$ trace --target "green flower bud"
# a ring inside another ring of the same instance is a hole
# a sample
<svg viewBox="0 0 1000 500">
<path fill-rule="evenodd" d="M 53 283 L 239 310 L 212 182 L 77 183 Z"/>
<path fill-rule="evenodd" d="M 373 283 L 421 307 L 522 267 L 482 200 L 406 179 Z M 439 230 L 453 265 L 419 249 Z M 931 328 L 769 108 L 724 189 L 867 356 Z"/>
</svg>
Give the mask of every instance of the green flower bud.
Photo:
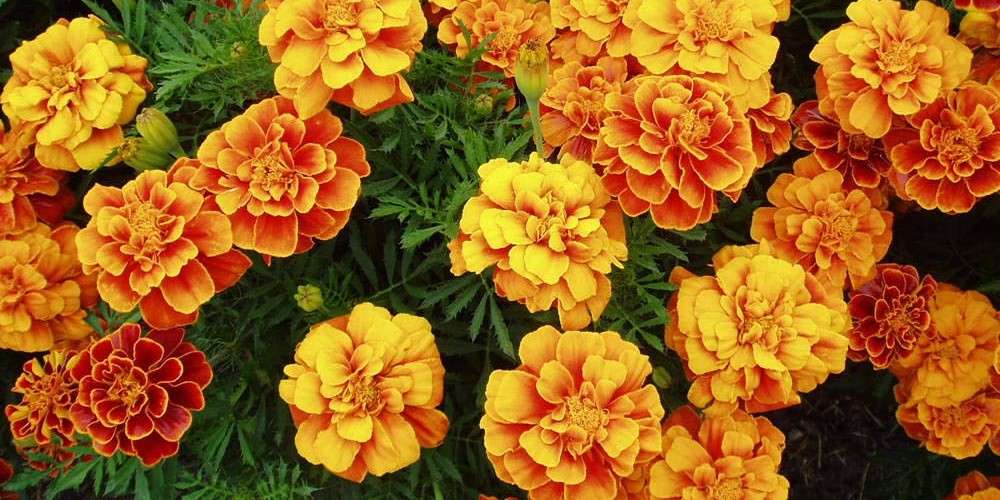
<svg viewBox="0 0 1000 500">
<path fill-rule="evenodd" d="M 306 285 L 298 286 L 294 297 L 299 308 L 306 312 L 312 312 L 317 310 L 324 305 L 324 299 L 321 290 L 315 285 Z"/>
<path fill-rule="evenodd" d="M 546 45 L 536 40 L 530 40 L 521 47 L 518 53 L 518 58 L 515 67 L 515 79 L 518 88 L 528 101 L 537 101 L 545 91 L 548 81 L 548 68 L 549 56 Z"/>
<path fill-rule="evenodd" d="M 172 162 L 172 158 L 165 153 L 149 146 L 148 142 L 144 138 L 136 137 L 130 137 L 125 139 L 118 149 L 118 154 L 125 163 L 138 171 L 155 170 L 162 170 L 168 168 Z"/>
<path fill-rule="evenodd" d="M 163 153 L 178 157 L 185 156 L 179 143 L 176 128 L 170 119 L 159 109 L 146 107 L 136 118 L 136 127 L 139 132 L 150 148 L 158 150 Z"/>
<path fill-rule="evenodd" d="M 652 374 L 652 382 L 658 387 L 662 389 L 666 389 L 670 387 L 672 383 L 672 377 L 669 371 L 662 366 L 654 367 Z"/>
<path fill-rule="evenodd" d="M 480 94 L 473 100 L 473 107 L 476 112 L 481 115 L 487 115 L 493 111 L 494 101 L 493 97 L 487 94 Z"/>
</svg>

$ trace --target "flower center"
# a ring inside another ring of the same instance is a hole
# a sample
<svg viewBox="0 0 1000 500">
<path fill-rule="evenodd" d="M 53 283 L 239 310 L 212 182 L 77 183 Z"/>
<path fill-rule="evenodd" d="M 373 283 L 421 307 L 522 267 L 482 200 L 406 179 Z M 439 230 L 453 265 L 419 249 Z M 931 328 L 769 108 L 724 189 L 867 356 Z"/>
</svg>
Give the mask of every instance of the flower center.
<svg viewBox="0 0 1000 500">
<path fill-rule="evenodd" d="M 355 381 L 350 385 L 345 399 L 356 404 L 358 408 L 369 414 L 377 412 L 382 407 L 382 400 L 381 393 L 372 380 L 364 378 Z"/>
<path fill-rule="evenodd" d="M 144 385 L 130 375 L 128 375 L 115 380 L 108 392 L 111 399 L 115 399 L 129 406 L 136 402 L 139 397 L 144 391 Z"/>
<path fill-rule="evenodd" d="M 57 388 L 60 383 L 60 378 L 53 374 L 49 374 L 34 381 L 30 389 L 30 393 L 25 395 L 28 402 L 28 407 L 33 410 L 41 410 L 49 407 Z"/>
<path fill-rule="evenodd" d="M 857 221 L 855 217 L 848 215 L 839 215 L 827 222 L 825 235 L 829 241 L 843 242 L 849 239 L 855 232 L 857 227 Z"/>
<path fill-rule="evenodd" d="M 976 156 L 979 150 L 980 140 L 978 135 L 972 128 L 964 127 L 959 129 L 947 130 L 942 137 L 940 147 L 940 157 L 943 162 L 950 164 L 964 164 Z"/>
<path fill-rule="evenodd" d="M 878 50 L 879 61 L 879 65 L 882 70 L 889 73 L 912 73 L 914 69 L 914 63 L 917 53 L 917 48 L 911 43 L 905 40 L 891 44 L 888 49 Z"/>
<path fill-rule="evenodd" d="M 513 28 L 508 26 L 505 26 L 498 31 L 490 45 L 491 49 L 498 52 L 508 52 L 519 40 L 519 32 Z"/>
<path fill-rule="evenodd" d="M 574 425 L 578 426 L 583 429 L 590 435 L 594 435 L 601 426 L 603 418 L 604 411 L 596 406 L 593 402 L 588 399 L 583 399 L 574 396 L 566 399 L 566 406 L 570 422 Z"/>
<path fill-rule="evenodd" d="M 160 210 L 148 202 L 142 202 L 133 206 L 128 216 L 129 224 L 134 234 L 145 240 L 155 237 L 159 237 L 160 231 Z"/>
<path fill-rule="evenodd" d="M 714 500 L 739 500 L 743 498 L 743 490 L 741 481 L 737 478 L 726 478 L 715 485 L 712 489 L 709 499 Z"/>
<path fill-rule="evenodd" d="M 352 26 L 357 24 L 358 14 L 355 6 L 357 2 L 350 0 L 330 0 L 326 3 L 324 19 L 324 26 L 328 29 L 335 29 L 346 26 Z"/>
<path fill-rule="evenodd" d="M 294 176 L 292 170 L 287 167 L 276 154 L 271 153 L 259 156 L 253 159 L 250 164 L 252 172 L 252 182 L 259 185 L 262 190 L 268 192 L 272 198 L 279 198 L 283 192 L 287 190 L 292 181 Z"/>
<path fill-rule="evenodd" d="M 76 73 L 68 66 L 63 65 L 52 67 L 50 71 L 41 81 L 41 83 L 51 89 L 61 89 L 66 87 L 75 85 L 77 80 Z"/>
<path fill-rule="evenodd" d="M 863 134 L 852 134 L 848 136 L 848 150 L 855 158 L 862 159 L 867 158 L 867 153 L 872 149 L 874 142 L 872 139 Z M 863 154 L 864 155 L 858 158 L 859 154 Z"/>
<path fill-rule="evenodd" d="M 699 41 L 720 40 L 726 40 L 730 39 L 735 27 L 735 21 L 728 10 L 714 5 L 707 5 L 697 16 L 694 29 L 694 38 Z"/>
<path fill-rule="evenodd" d="M 678 135 L 681 142 L 688 144 L 698 144 L 710 133 L 710 128 L 706 121 L 701 118 L 695 110 L 687 110 L 679 117 L 680 123 Z"/>
<path fill-rule="evenodd" d="M 943 427 L 965 427 L 967 424 L 967 416 L 965 411 L 960 407 L 954 406 L 942 409 L 941 408 L 938 418 Z"/>
</svg>

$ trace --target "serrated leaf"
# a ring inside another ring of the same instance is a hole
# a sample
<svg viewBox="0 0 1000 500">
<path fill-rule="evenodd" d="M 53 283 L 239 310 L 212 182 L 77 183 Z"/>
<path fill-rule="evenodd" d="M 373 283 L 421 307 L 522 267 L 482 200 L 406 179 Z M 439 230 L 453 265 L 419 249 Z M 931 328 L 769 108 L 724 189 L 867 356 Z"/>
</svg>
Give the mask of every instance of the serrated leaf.
<svg viewBox="0 0 1000 500">
<path fill-rule="evenodd" d="M 503 317 L 500 309 L 495 299 L 491 294 L 490 299 L 491 310 L 490 313 L 490 320 L 500 348 L 502 352 L 512 359 L 515 359 L 515 352 L 508 328 Z"/>
</svg>

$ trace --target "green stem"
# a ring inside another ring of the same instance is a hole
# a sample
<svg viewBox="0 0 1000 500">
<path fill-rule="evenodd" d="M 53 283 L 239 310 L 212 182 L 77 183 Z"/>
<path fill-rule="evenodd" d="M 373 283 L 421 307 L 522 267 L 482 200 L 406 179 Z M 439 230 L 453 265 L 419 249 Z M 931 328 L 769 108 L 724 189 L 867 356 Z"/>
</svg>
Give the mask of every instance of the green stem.
<svg viewBox="0 0 1000 500">
<path fill-rule="evenodd" d="M 543 158 L 546 156 L 544 150 L 544 142 L 540 124 L 539 101 L 528 99 L 527 102 L 533 133 L 533 137 L 535 148 L 539 155 Z"/>
</svg>

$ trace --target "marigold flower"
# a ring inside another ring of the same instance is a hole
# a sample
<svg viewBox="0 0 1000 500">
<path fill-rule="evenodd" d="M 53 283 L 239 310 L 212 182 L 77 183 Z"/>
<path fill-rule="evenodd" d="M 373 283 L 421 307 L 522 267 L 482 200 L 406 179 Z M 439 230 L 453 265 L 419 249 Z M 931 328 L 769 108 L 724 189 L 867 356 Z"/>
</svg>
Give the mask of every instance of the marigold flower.
<svg viewBox="0 0 1000 500">
<path fill-rule="evenodd" d="M 169 182 L 167 172 L 147 170 L 121 188 L 94 185 L 82 200 L 84 208 L 91 218 L 87 226 L 75 236 L 80 260 L 86 273 L 96 275 L 98 292 L 111 308 L 120 312 L 128 312 L 139 306 L 144 321 L 154 328 L 163 329 L 192 324 L 197 320 L 199 308 L 216 294 L 236 283 L 252 262 L 244 254 L 232 248 L 233 238 L 229 221 L 222 213 L 208 208 L 202 194 L 179 182 Z"/>
<path fill-rule="evenodd" d="M 931 301 L 937 289 L 937 282 L 929 275 L 921 278 L 915 267 L 895 264 L 878 264 L 874 279 L 852 291 L 849 303 L 849 311 L 853 319 L 848 356 L 855 361 L 870 360 L 875 369 L 884 369 L 900 357 L 905 357 L 915 348 L 919 339 L 933 333 L 929 309 Z"/>
<path fill-rule="evenodd" d="M 526 0 L 461 0 L 455 10 L 441 22 L 438 28 L 438 40 L 443 44 L 453 48 L 457 56 L 463 58 L 467 56 L 471 48 L 480 46 L 489 37 L 493 37 L 480 59 L 508 77 L 513 77 L 518 53 L 521 46 L 530 40 L 545 45 L 554 37 L 555 31 L 549 19 L 549 4 L 545 2 L 530 2 Z M 466 40 L 459 23 L 465 26 L 471 36 L 471 40 Z"/>
<path fill-rule="evenodd" d="M 686 74 L 703 76 L 718 82 L 741 100 L 741 109 L 748 107 L 762 107 L 770 98 L 770 79 L 769 70 L 776 58 L 779 45 L 778 39 L 771 35 L 771 30 L 779 15 L 771 0 L 687 0 L 667 3 L 657 0 L 639 0 L 633 16 L 625 16 L 624 22 L 632 31 L 630 53 L 652 74 L 663 74 L 680 70 Z"/>
<path fill-rule="evenodd" d="M 30 231 L 0 241 L 0 337 L 0 348 L 29 352 L 48 351 L 58 342 L 84 338 L 91 332 L 91 328 L 85 321 L 86 309 L 95 306 L 98 300 L 94 279 L 85 275 L 77 258 L 77 250 L 74 238 L 78 231 L 77 227 L 68 224 L 52 229 L 39 223 Z"/>
<path fill-rule="evenodd" d="M 613 266 L 622 267 L 621 262 L 627 259 L 623 221 L 617 205 L 606 193 L 592 167 L 584 162 L 567 159 L 561 164 L 546 163 L 539 155 L 533 153 L 528 161 L 512 162 L 502 159 L 494 159 L 479 168 L 481 194 L 470 199 L 464 207 L 458 236 L 449 244 L 453 274 L 459 275 L 469 272 L 480 273 L 494 265 L 493 279 L 498 295 L 523 304 L 532 312 L 548 310 L 556 305 L 563 328 L 583 328 L 600 317 L 611 296 L 611 283 L 607 276 Z"/>
<path fill-rule="evenodd" d="M 414 100 L 412 91 L 401 73 L 408 70 L 417 52 L 422 50 L 422 39 L 427 29 L 427 22 L 417 0 L 288 0 L 280 2 L 271 2 L 259 28 L 259 42 L 266 47 L 273 62 L 280 63 L 274 74 L 274 82 L 279 94 L 292 100 L 295 109 L 302 118 L 309 118 L 321 112 L 330 100 L 356 109 L 366 115 Z"/>
<path fill-rule="evenodd" d="M 525 335 L 519 347 L 521 363 L 515 370 L 496 370 L 491 373 L 486 389 L 485 414 L 481 420 L 487 455 L 500 479 L 528 491 L 531 498 L 540 500 L 582 497 L 612 499 L 617 493 L 620 479 L 631 475 L 636 468 L 653 460 L 661 449 L 660 421 L 664 414 L 656 387 L 645 382 L 652 370 L 647 356 L 615 332 L 598 333 L 574 331 L 560 332 L 548 325 Z"/>
<path fill-rule="evenodd" d="M 967 213 L 979 199 L 1000 191 L 1000 93 L 991 87 L 970 81 L 945 95 L 906 120 L 913 128 L 905 138 L 902 133 L 897 135 L 897 142 L 891 151 L 891 160 L 896 173 L 893 179 L 896 191 L 914 200 L 925 209 L 938 209 L 946 213 Z"/>
<path fill-rule="evenodd" d="M 775 9 L 777 13 L 777 22 L 786 21 L 790 18 L 791 14 L 791 8 L 792 0 L 770 0 Z"/>
<path fill-rule="evenodd" d="M 973 457 L 979 454 L 991 439 L 1000 429 L 1000 396 L 984 392 L 943 406 L 933 405 L 930 400 L 916 396 L 911 391 L 919 386 L 919 380 L 897 384 L 895 391 L 896 399 L 900 404 L 896 412 L 897 419 L 908 436 L 920 442 L 928 451 L 958 459 Z"/>
<path fill-rule="evenodd" d="M 631 35 L 631 29 L 623 23 L 623 18 L 631 3 L 627 0 L 551 0 L 551 20 L 554 27 L 560 30 L 561 44 L 568 49 L 569 54 L 557 53 L 562 60 L 569 62 L 581 62 L 587 59 L 596 59 L 606 54 L 616 58 L 623 58 L 628 55 Z"/>
<path fill-rule="evenodd" d="M 396 471 L 418 461 L 421 449 L 439 446 L 447 433 L 449 423 L 446 415 L 437 409 L 443 398 L 444 370 L 429 323 L 423 318 L 407 314 L 392 315 L 387 309 L 364 303 L 354 307 L 350 313 L 313 326 L 296 349 L 294 363 L 284 367 L 286 377 L 279 385 L 280 396 L 289 405 L 297 430 L 295 442 L 299 454 L 312 464 L 320 464 L 337 476 L 359 483 L 369 474 L 379 476 Z"/>
<path fill-rule="evenodd" d="M 800 150 L 811 152 L 813 157 L 824 170 L 835 170 L 840 172 L 845 180 L 845 187 L 849 189 L 856 187 L 877 188 L 892 169 L 888 154 L 881 140 L 873 139 L 862 133 L 853 134 L 847 132 L 835 121 L 820 113 L 818 101 L 811 100 L 801 103 L 792 116 L 791 120 L 797 131 L 793 144 Z"/>
<path fill-rule="evenodd" d="M 70 448 L 76 446 L 76 442 L 65 445 L 57 439 L 43 445 L 39 445 L 30 440 L 18 441 L 13 442 L 15 450 L 27 466 L 37 471 L 48 472 L 48 476 L 54 479 L 67 472 L 80 462 L 89 462 L 94 458 L 88 454 L 79 455 Z M 4 500 L 1 493 L 0 500 Z M 19 496 L 14 500 L 20 500 Z"/>
<path fill-rule="evenodd" d="M 326 109 L 306 120 L 298 114 L 288 98 L 268 98 L 251 106 L 242 114 L 208 135 L 198 150 L 199 168 L 189 183 L 192 187 L 205 193 L 231 221 L 234 246 L 254 250 L 268 256 L 283 257 L 309 250 L 316 240 L 331 240 L 345 225 L 360 194 L 362 178 L 370 174 L 363 145 L 342 135 L 342 122 Z"/>
<path fill-rule="evenodd" d="M 785 443 L 784 434 L 763 417 L 754 417 L 738 410 L 727 415 L 699 417 L 691 406 L 683 406 L 673 412 L 663 426 L 663 457 L 652 466 L 650 484 L 651 499 L 716 498 L 720 499 L 757 498 L 764 500 L 782 500 L 788 497 L 789 481 L 778 472 Z"/>
<path fill-rule="evenodd" d="M 16 442 L 31 439 L 35 445 L 46 445 L 52 442 L 53 435 L 59 444 L 70 446 L 76 442 L 73 422 L 69 419 L 69 411 L 77 396 L 77 384 L 69 375 L 69 369 L 77 362 L 73 352 L 61 351 L 51 351 L 40 360 L 35 358 L 24 363 L 21 373 L 10 392 L 22 395 L 19 404 L 8 404 L 5 409 L 5 415 L 10 425 L 11 433 Z"/>
<path fill-rule="evenodd" d="M 585 66 L 578 62 L 569 62 L 553 72 L 550 85 L 541 98 L 540 107 L 541 126 L 545 143 L 554 148 L 560 148 L 558 155 L 562 158 L 567 155 L 589 163 L 593 161 L 593 153 L 603 121 L 610 113 L 604 106 L 605 96 L 612 93 L 618 93 L 628 76 L 627 63 L 621 59 L 605 57 L 592 66 Z"/>
<path fill-rule="evenodd" d="M 749 109 L 746 114 L 751 126 L 751 134 L 754 152 L 759 165 L 763 165 L 771 161 L 778 156 L 785 153 L 790 149 L 792 133 L 789 119 L 794 109 L 794 105 L 791 96 L 786 93 L 775 93 L 771 90 L 770 98 L 763 106 Z"/>
<path fill-rule="evenodd" d="M 931 304 L 930 312 L 935 334 L 921 336 L 910 354 L 899 359 L 892 368 L 897 377 L 908 384 L 908 392 L 911 398 L 924 401 L 927 405 L 942 407 L 957 405 L 970 398 L 988 385 L 990 380 L 990 369 L 994 364 L 995 352 L 1000 344 L 1000 318 L 990 302 L 984 295 L 974 291 L 960 291 L 949 285 L 941 284 Z"/>
<path fill-rule="evenodd" d="M 749 412 L 762 412 L 800 403 L 799 394 L 813 390 L 832 373 L 840 373 L 845 368 L 848 339 L 844 335 L 849 327 L 849 318 L 841 295 L 828 292 L 815 277 L 798 264 L 775 258 L 767 242 L 756 246 L 723 248 L 714 258 L 716 276 L 699 277 L 681 272 L 672 321 L 667 330 L 668 345 L 678 351 L 693 381 L 688 394 L 688 399 L 698 407 L 712 406 L 713 413 L 721 413 L 738 406 Z"/>
<path fill-rule="evenodd" d="M 995 500 L 1000 497 L 1000 476 L 987 477 L 982 473 L 978 471 L 973 471 L 961 477 L 956 480 L 953 492 L 944 498 L 944 500 Z"/>
<path fill-rule="evenodd" d="M 1000 11 L 991 11 L 973 10 L 968 11 L 962 19 L 959 30 L 958 38 L 967 45 L 972 48 L 984 47 L 988 49 L 995 49 L 1000 48 Z M 977 62 L 975 57 L 973 63 Z"/>
<path fill-rule="evenodd" d="M 904 10 L 897 0 L 857 0 L 847 7 L 849 22 L 826 34 L 811 52 L 810 58 L 821 65 L 816 75 L 821 112 L 828 116 L 835 116 L 843 129 L 852 134 L 862 133 L 873 138 L 881 138 L 888 132 L 895 116 L 909 116 L 959 84 L 968 75 L 972 56 L 971 51 L 948 33 L 949 15 L 944 9 L 924 0 L 919 1 L 914 10 Z"/>
<path fill-rule="evenodd" d="M 145 466 L 150 467 L 177 453 L 180 440 L 192 423 L 192 411 L 201 411 L 205 405 L 203 391 L 213 379 L 213 373 L 205 355 L 189 342 L 184 342 L 184 329 L 153 330 L 143 337 L 140 325 L 127 322 L 113 333 L 102 338 L 80 353 L 76 364 L 70 368 L 70 375 L 79 385 L 79 394 L 69 413 L 77 431 L 91 435 L 93 448 L 98 454 L 108 457 L 119 451 L 139 458 Z"/>
<path fill-rule="evenodd" d="M 32 228 L 37 222 L 39 216 L 36 212 L 36 204 L 54 201 L 56 196 L 60 194 L 64 173 L 43 167 L 34 156 L 31 144 L 30 127 L 21 126 L 7 132 L 0 122 L 0 236 L 22 232 Z"/>
<path fill-rule="evenodd" d="M 626 82 L 620 91 L 607 94 L 606 106 L 610 114 L 604 120 L 594 153 L 594 161 L 605 166 L 603 181 L 609 192 L 617 197 L 625 214 L 635 217 L 649 211 L 656 225 L 662 228 L 686 230 L 709 220 L 716 209 L 715 194 L 719 190 L 735 201 L 759 164 L 754 153 L 749 120 L 735 106 L 725 88 L 703 79 L 680 75 L 638 77 Z"/>
<path fill-rule="evenodd" d="M 9 56 L 14 72 L 0 95 L 0 105 L 14 124 L 33 125 L 37 142 L 34 153 L 39 162 L 48 168 L 71 171 L 97 168 L 123 140 L 122 125 L 132 120 L 138 106 L 152 87 L 145 75 L 147 60 L 133 54 L 126 44 L 116 43 L 109 39 L 97 17 L 90 16 L 69 20 L 61 19 L 33 40 L 25 42 Z"/>
<path fill-rule="evenodd" d="M 987 11 L 987 12 L 1000 10 L 1000 0 L 955 0 L 954 4 L 957 8 L 969 10 Z"/>
</svg>

